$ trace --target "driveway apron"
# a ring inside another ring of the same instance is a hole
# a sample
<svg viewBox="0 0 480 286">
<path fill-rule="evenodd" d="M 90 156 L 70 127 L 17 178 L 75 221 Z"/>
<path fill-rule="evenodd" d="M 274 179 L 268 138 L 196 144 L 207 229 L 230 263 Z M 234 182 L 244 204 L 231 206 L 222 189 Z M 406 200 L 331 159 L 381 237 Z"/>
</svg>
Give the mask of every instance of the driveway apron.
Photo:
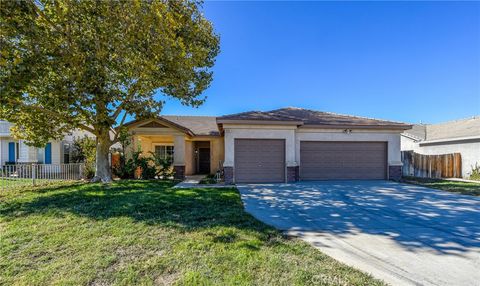
<svg viewBox="0 0 480 286">
<path fill-rule="evenodd" d="M 480 285 L 480 198 L 454 194 L 422 187 L 385 181 L 324 181 L 320 182 L 304 182 L 293 184 L 272 184 L 238 185 L 246 210 L 254 216 L 264 222 L 310 243 L 325 253 L 345 263 L 367 272 L 393 285 Z"/>
</svg>

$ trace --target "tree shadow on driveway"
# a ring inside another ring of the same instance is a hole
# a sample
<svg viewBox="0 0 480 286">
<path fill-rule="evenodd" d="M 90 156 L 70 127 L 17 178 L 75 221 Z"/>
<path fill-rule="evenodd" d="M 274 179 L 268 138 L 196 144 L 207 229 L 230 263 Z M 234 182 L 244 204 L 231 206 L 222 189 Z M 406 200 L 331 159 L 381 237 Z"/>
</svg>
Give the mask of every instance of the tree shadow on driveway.
<svg viewBox="0 0 480 286">
<path fill-rule="evenodd" d="M 383 181 L 326 181 L 324 182 L 303 182 L 295 184 L 249 185 L 239 186 L 247 210 L 260 219 L 267 223 L 283 230 L 316 231 L 341 237 L 361 233 L 385 236 L 399 244 L 405 249 L 412 251 L 423 249 L 441 253 L 458 255 L 476 248 L 480 248 L 480 198 L 454 194 L 422 187 Z"/>
</svg>

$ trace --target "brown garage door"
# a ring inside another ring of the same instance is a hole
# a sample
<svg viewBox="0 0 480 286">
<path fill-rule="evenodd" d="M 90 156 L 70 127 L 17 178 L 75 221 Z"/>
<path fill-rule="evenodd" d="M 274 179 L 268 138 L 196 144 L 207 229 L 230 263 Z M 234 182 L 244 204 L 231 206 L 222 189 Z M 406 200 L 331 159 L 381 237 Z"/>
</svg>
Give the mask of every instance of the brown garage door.
<svg viewBox="0 0 480 286">
<path fill-rule="evenodd" d="M 278 182 L 285 182 L 285 140 L 255 139 L 235 139 L 235 156 L 234 160 L 235 164 L 234 170 L 235 182 L 240 183 L 255 183 Z"/>
<path fill-rule="evenodd" d="M 387 142 L 335 142 L 313 141 L 301 141 L 300 146 L 300 180 L 307 180 L 347 179 L 386 179 L 387 173 L 386 169 L 387 165 Z"/>
</svg>

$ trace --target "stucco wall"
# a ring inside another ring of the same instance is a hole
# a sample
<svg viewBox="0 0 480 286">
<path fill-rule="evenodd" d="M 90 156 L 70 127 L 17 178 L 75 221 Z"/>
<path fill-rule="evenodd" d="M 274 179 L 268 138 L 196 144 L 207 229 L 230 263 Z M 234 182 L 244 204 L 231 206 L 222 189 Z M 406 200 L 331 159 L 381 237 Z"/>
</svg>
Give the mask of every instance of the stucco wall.
<svg viewBox="0 0 480 286">
<path fill-rule="evenodd" d="M 469 177 L 471 172 L 472 166 L 475 166 L 475 162 L 480 165 L 480 141 L 476 142 L 464 142 L 460 141 L 456 142 L 452 142 L 436 143 L 432 145 L 425 145 L 413 142 L 407 138 L 402 137 L 402 150 L 412 150 L 417 153 L 421 154 L 430 155 L 437 155 L 453 153 L 460 153 L 462 158 L 462 177 L 467 178 Z"/>
<path fill-rule="evenodd" d="M 349 134 L 344 133 L 342 129 L 315 129 L 299 128 L 288 126 L 266 126 L 258 125 L 252 126 L 236 125 L 224 125 L 225 133 L 225 161 L 224 166 L 229 167 L 234 167 L 234 139 L 285 139 L 286 145 L 286 162 L 287 166 L 297 166 L 301 164 L 300 159 L 300 141 L 363 141 L 388 142 L 388 164 L 391 166 L 401 166 L 400 141 L 400 131 L 384 130 L 375 131 L 367 130 L 354 130 Z"/>
<path fill-rule="evenodd" d="M 195 166 L 194 149 L 194 142 L 190 141 L 186 141 L 185 144 L 185 173 L 186 175 L 190 175 L 194 174 L 195 170 Z"/>
<path fill-rule="evenodd" d="M 401 151 L 407 151 L 414 150 L 418 145 L 414 140 L 404 136 L 401 136 Z"/>
<path fill-rule="evenodd" d="M 213 174 L 217 171 L 218 171 L 220 167 L 224 160 L 224 140 L 222 137 L 218 137 L 211 140 L 210 143 L 211 169 L 210 167 L 212 175 Z"/>
</svg>

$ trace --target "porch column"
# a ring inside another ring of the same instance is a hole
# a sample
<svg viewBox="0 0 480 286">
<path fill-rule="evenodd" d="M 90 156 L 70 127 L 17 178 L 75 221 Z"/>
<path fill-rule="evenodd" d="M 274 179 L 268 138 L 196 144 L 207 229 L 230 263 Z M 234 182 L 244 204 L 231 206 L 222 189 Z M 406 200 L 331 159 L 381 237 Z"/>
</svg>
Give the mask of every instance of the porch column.
<svg viewBox="0 0 480 286">
<path fill-rule="evenodd" d="M 178 135 L 174 137 L 174 159 L 173 164 L 174 172 L 174 178 L 179 180 L 183 180 L 185 177 L 185 139 L 183 135 Z"/>
<path fill-rule="evenodd" d="M 18 162 L 23 163 L 34 163 L 38 162 L 38 157 L 37 159 L 38 153 L 38 149 L 35 147 L 30 146 L 26 145 L 25 141 L 20 139 L 19 144 L 19 157 Z"/>
</svg>

